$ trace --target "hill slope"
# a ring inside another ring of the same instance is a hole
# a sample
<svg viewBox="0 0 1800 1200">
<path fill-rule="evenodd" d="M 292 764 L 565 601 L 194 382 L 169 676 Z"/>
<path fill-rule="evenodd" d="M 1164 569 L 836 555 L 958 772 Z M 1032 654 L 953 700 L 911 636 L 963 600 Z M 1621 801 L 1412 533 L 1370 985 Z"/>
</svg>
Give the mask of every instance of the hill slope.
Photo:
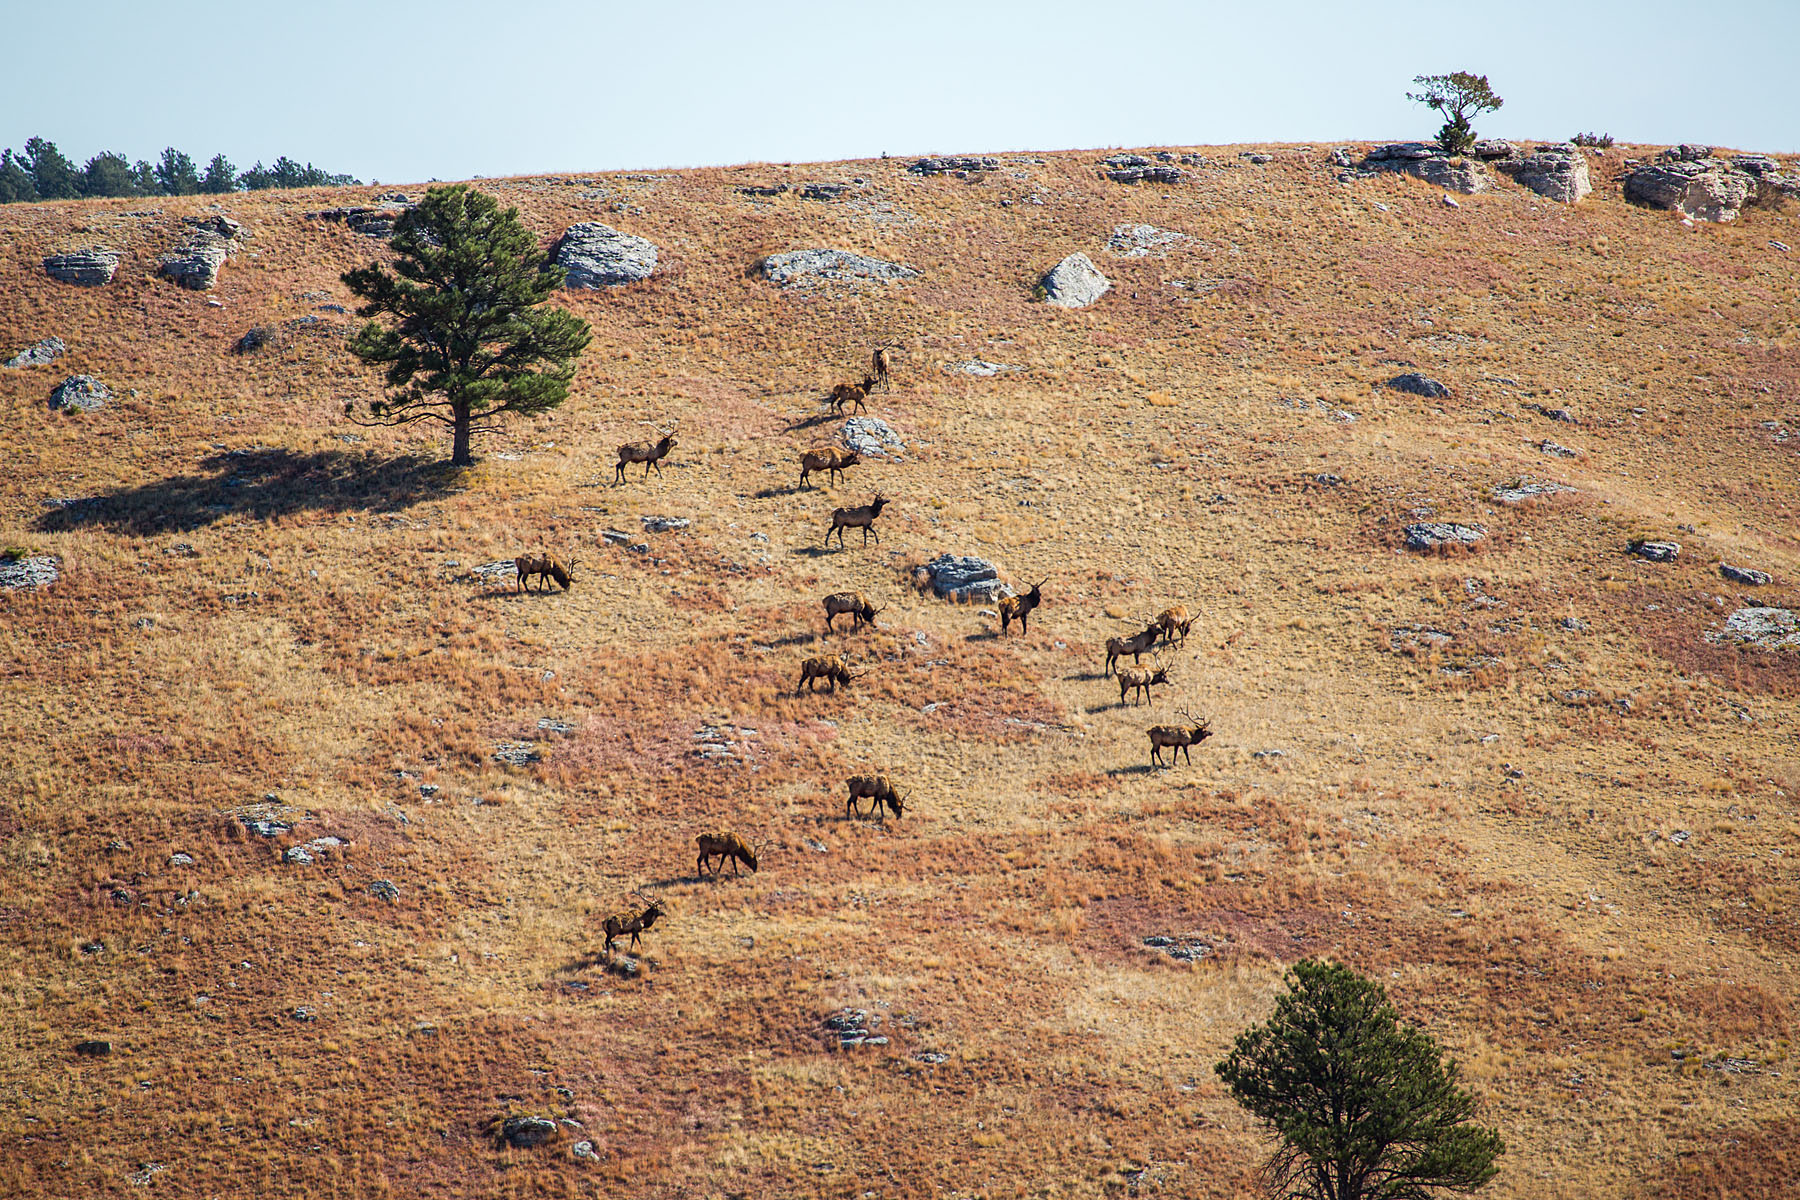
<svg viewBox="0 0 1800 1200">
<path fill-rule="evenodd" d="M 1620 149 L 1594 161 L 1597 193 L 1570 209 L 1509 185 L 1451 208 L 1413 179 L 1336 184 L 1321 152 L 1279 148 L 1249 165 L 1231 147 L 1176 186 L 1108 183 L 1089 152 L 1010 157 L 988 176 L 919 178 L 895 160 L 482 183 L 544 236 L 599 219 L 660 246 L 649 281 L 564 298 L 596 331 L 568 405 L 477 444 L 481 466 L 451 475 L 430 432 L 357 429 L 339 414 L 377 384 L 347 353 L 342 272 L 384 252 L 380 242 L 308 214 L 370 198 L 373 188 L 231 197 L 223 207 L 250 235 L 207 294 L 152 274 L 207 199 L 4 207 L 0 352 L 56 334 L 71 350 L 53 365 L 0 371 L 0 541 L 61 560 L 55 585 L 0 593 L 2 1026 L 17 1051 L 0 1075 L 6 1195 L 644 1195 L 1243 1195 L 1263 1145 L 1210 1070 L 1233 1035 L 1266 1013 L 1286 962 L 1331 954 L 1384 981 L 1404 1011 L 1453 1047 L 1510 1145 L 1491 1196 L 1785 1195 L 1795 1178 L 1796 869 L 1795 654 L 1708 640 L 1739 607 L 1794 604 L 1799 427 L 1792 216 L 1754 209 L 1735 225 L 1690 227 L 1619 199 Z M 907 447 L 831 488 L 796 488 L 798 452 L 835 436 L 816 399 L 888 340 L 902 346 L 894 387 L 872 401 Z M 1028 635 L 917 590 L 913 569 L 942 552 L 988 555 L 1017 583 L 1049 578 Z M 1176 601 L 1200 615 L 1149 706 L 1120 706 L 1103 645 Z M 816 246 L 867 253 L 920 271 L 894 283 L 779 289 L 752 269 L 764 255 Z M 629 977 L 601 961 L 599 922 L 638 891 L 667 907 Z M 1033 301 L 1042 272 L 1075 250 L 1094 258 L 1114 290 L 1080 312 Z M 477 567 L 540 547 L 580 559 L 571 591 L 524 595 Z M 905 780 L 915 807 L 885 823 L 844 819 L 842 779 L 874 768 Z M 761 846 L 761 871 L 713 883 L 693 874 L 693 834 L 722 825 Z M 1149 769 L 1144 728 L 1181 708 L 1210 716 L 1215 736 L 1175 769 Z M 679 419 L 679 445 L 662 472 L 612 488 L 614 446 Z M 101 242 L 126 253 L 113 283 L 88 290 L 46 278 L 43 256 Z M 889 495 L 878 544 L 820 549 L 830 508 Z M 802 656 L 852 646 L 866 675 L 838 694 L 794 694 Z M 855 586 L 885 605 L 874 631 L 824 636 L 819 597 Z M 49 388 L 75 371 L 100 376 L 117 398 L 87 415 L 46 412 Z M 1474 551 L 1405 551 L 1403 528 L 1425 520 L 1483 526 Z M 566 1118 L 549 1147 L 499 1147 L 494 1124 L 512 1114 Z M 1106 252 L 1114 227 L 1142 223 L 1186 236 L 1137 258 Z M 848 1007 L 888 1042 L 847 1047 L 826 1021 Z M 1510 505 L 1494 493 L 1523 479 L 1572 489 Z M 1436 400 L 1381 386 L 1410 371 L 1449 386 Z M 1637 538 L 1680 542 L 1672 564 L 1628 555 Z M 739 187 L 848 183 L 835 200 Z M 1772 573 L 1760 589 L 1722 579 L 1720 560 Z M 685 532 L 643 533 L 654 515 L 692 518 Z M 231 353 L 252 326 L 271 344 Z"/>
</svg>

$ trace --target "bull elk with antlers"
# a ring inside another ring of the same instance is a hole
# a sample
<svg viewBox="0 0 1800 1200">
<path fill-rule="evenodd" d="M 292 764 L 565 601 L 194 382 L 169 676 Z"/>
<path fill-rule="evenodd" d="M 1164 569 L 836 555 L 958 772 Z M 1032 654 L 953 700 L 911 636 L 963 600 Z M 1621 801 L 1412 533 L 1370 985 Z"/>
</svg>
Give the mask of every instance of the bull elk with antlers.
<svg viewBox="0 0 1800 1200">
<path fill-rule="evenodd" d="M 578 560 L 572 558 L 566 565 L 550 554 L 538 555 L 522 555 L 515 558 L 514 565 L 517 577 L 516 592 L 523 592 L 528 577 L 539 576 L 539 591 L 546 590 L 552 579 L 565 591 L 570 589 Z"/>
<path fill-rule="evenodd" d="M 861 462 L 860 454 L 857 450 L 825 446 L 806 451 L 801 456 L 800 486 L 806 486 L 811 472 L 822 470 L 828 471 L 828 480 L 835 481 L 838 475 Z"/>
<path fill-rule="evenodd" d="M 872 358 L 873 376 L 871 381 L 883 387 L 889 386 L 894 351 L 899 348 L 897 344 L 890 343 L 879 346 L 874 352 Z"/>
<path fill-rule="evenodd" d="M 823 599 L 823 604 L 827 620 L 827 632 L 831 632 L 835 616 L 848 614 L 853 617 L 853 631 L 866 624 L 873 626 L 876 614 L 882 610 L 874 606 L 859 591 L 833 593 Z"/>
<path fill-rule="evenodd" d="M 1183 725 L 1155 725 L 1146 732 L 1151 745 L 1151 760 L 1153 767 L 1162 765 L 1160 755 L 1163 748 L 1171 749 L 1171 765 L 1185 754 L 1191 764 L 1191 747 L 1203 741 L 1212 734 L 1209 719 L 1196 718 L 1184 709 L 1177 713 L 1191 723 Z"/>
<path fill-rule="evenodd" d="M 652 467 L 661 475 L 660 461 L 668 455 L 677 443 L 674 435 L 678 428 L 679 422 L 665 431 L 660 431 L 659 441 L 626 443 L 617 448 L 618 460 L 616 466 L 615 487 L 625 483 L 625 469 L 628 464 L 642 463 L 645 467 L 644 475 L 646 479 Z"/>
<path fill-rule="evenodd" d="M 809 692 L 816 692 L 816 682 L 822 678 L 828 685 L 828 692 L 834 693 L 840 685 L 847 687 L 854 679 L 861 678 L 866 672 L 852 672 L 848 653 L 835 656 L 823 656 L 809 657 L 803 660 L 801 677 L 796 687 L 796 696 L 803 688 Z"/>
<path fill-rule="evenodd" d="M 841 549 L 844 545 L 843 529 L 854 527 L 863 530 L 863 545 L 867 545 L 875 521 L 880 515 L 883 507 L 890 502 L 878 493 L 869 505 L 834 509 L 825 540 L 827 547 L 832 533 L 837 532 Z M 878 531 L 874 536 L 878 545 L 880 541 Z"/>
<path fill-rule="evenodd" d="M 1028 619 L 1031 612 L 1042 602 L 1041 588 L 1047 579 L 1035 585 L 1025 595 L 1004 597 L 998 601 L 998 610 L 1002 625 L 1001 634 L 1005 635 L 1012 620 L 1017 620 L 1021 625 L 1022 633 L 1028 633 Z"/>
<path fill-rule="evenodd" d="M 848 782 L 847 816 L 862 816 L 860 804 L 865 798 L 873 802 L 869 815 L 873 817 L 881 816 L 884 804 L 896 819 L 901 816 L 908 801 L 906 795 L 898 790 L 887 776 L 883 775 L 851 777 Z"/>
<path fill-rule="evenodd" d="M 639 935 L 650 928 L 658 919 L 667 914 L 658 900 L 647 900 L 643 909 L 610 915 L 605 918 L 603 925 L 605 936 L 605 949 L 608 956 L 614 952 L 614 939 L 629 934 L 631 939 L 630 945 L 634 950 L 639 944 Z M 640 901 L 646 900 L 641 894 L 635 893 Z"/>
<path fill-rule="evenodd" d="M 1142 631 L 1128 638 L 1108 637 L 1106 644 L 1105 674 L 1112 674 L 1120 658 L 1127 654 L 1132 656 L 1134 664 L 1138 663 L 1142 654 L 1151 650 L 1156 644 L 1162 633 L 1161 625 L 1151 623 Z"/>
<path fill-rule="evenodd" d="M 1121 706 L 1125 704 L 1128 690 L 1142 695 L 1142 702 L 1147 703 L 1151 688 L 1156 685 L 1169 683 L 1168 667 L 1159 662 L 1152 668 L 1132 667 L 1119 669 L 1118 673 L 1121 695 Z"/>
<path fill-rule="evenodd" d="M 754 874 L 758 869 L 758 860 L 756 850 L 738 834 L 728 831 L 721 831 L 717 833 L 703 833 L 696 836 L 696 844 L 699 851 L 696 864 L 696 874 L 707 873 L 713 858 L 719 858 L 718 866 L 710 871 L 716 877 L 722 870 L 725 861 L 729 859 L 732 863 L 734 876 L 739 875 L 738 863 L 744 863 Z"/>
</svg>

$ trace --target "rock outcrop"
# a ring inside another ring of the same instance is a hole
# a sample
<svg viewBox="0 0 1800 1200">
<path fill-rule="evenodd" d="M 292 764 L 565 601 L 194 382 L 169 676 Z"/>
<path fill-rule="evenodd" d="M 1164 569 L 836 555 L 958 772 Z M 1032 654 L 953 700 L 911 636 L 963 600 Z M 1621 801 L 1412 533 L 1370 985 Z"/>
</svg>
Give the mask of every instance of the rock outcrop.
<svg viewBox="0 0 1800 1200">
<path fill-rule="evenodd" d="M 647 239 L 619 231 L 600 222 L 584 222 L 569 227 L 558 241 L 553 252 L 553 259 L 567 271 L 565 286 L 572 289 L 595 290 L 648 279 L 657 265 L 657 247 Z"/>
<path fill-rule="evenodd" d="M 1443 398 L 1450 395 L 1449 389 L 1437 380 L 1419 373 L 1406 373 L 1388 380 L 1383 386 L 1389 389 L 1408 393 L 1426 398 Z"/>
<path fill-rule="evenodd" d="M 1641 165 L 1626 178 L 1623 189 L 1626 200 L 1645 206 L 1674 211 L 1689 219 L 1720 223 L 1735 220 L 1743 207 L 1800 200 L 1800 175 L 1783 173 L 1779 161 L 1764 155 L 1738 155 L 1727 161 L 1713 157 L 1711 147 L 1686 144 L 1663 152 L 1657 162 Z"/>
<path fill-rule="evenodd" d="M 1722 577 L 1747 586 L 1762 586 L 1771 583 L 1771 576 L 1766 572 L 1756 569 L 1720 563 L 1719 570 Z"/>
<path fill-rule="evenodd" d="M 44 270 L 54 279 L 79 286 L 99 286 L 112 282 L 121 255 L 110 249 L 97 248 L 48 256 L 43 261 Z"/>
<path fill-rule="evenodd" d="M 1593 191 L 1586 156 L 1576 147 L 1570 144 L 1539 146 L 1530 156 L 1510 157 L 1496 163 L 1497 169 L 1508 175 L 1517 183 L 1540 195 L 1560 203 L 1576 203 Z"/>
<path fill-rule="evenodd" d="M 1013 589 L 998 579 L 999 571 L 995 563 L 975 556 L 960 556 L 944 553 L 919 568 L 914 579 L 921 588 L 928 588 L 942 598 L 959 601 L 982 601 L 1013 594 Z"/>
<path fill-rule="evenodd" d="M 1748 607 L 1737 610 L 1728 616 L 1723 630 L 1707 634 L 1708 640 L 1743 645 L 1754 645 L 1769 649 L 1800 649 L 1800 615 L 1793 610 L 1771 607 Z"/>
<path fill-rule="evenodd" d="M 65 343 L 58 337 L 53 336 L 42 340 L 21 351 L 1 365 L 9 369 L 20 369 L 32 366 L 46 365 L 65 354 L 67 350 Z"/>
<path fill-rule="evenodd" d="M 1431 551 L 1456 546 L 1470 547 L 1486 539 L 1486 529 L 1480 525 L 1438 522 L 1426 522 L 1409 525 L 1404 530 L 1406 548 L 1417 551 Z"/>
<path fill-rule="evenodd" d="M 1383 144 L 1370 150 L 1363 163 L 1339 176 L 1340 180 L 1371 177 L 1376 173 L 1384 171 L 1410 174 L 1444 190 L 1464 194 L 1476 194 L 1492 190 L 1492 177 L 1479 159 L 1447 156 L 1436 143 L 1407 142 Z"/>
<path fill-rule="evenodd" d="M 60 573 L 60 560 L 54 556 L 21 556 L 10 558 L 0 556 L 0 589 L 33 588 L 47 586 L 56 582 Z"/>
<path fill-rule="evenodd" d="M 88 375 L 76 375 L 66 379 L 52 390 L 49 400 L 49 408 L 54 411 L 75 411 L 86 412 L 100 409 L 111 396 L 109 389 L 97 379 Z"/>
<path fill-rule="evenodd" d="M 1045 302 L 1054 306 L 1066 308 L 1080 308 L 1093 304 L 1111 288 L 1110 282 L 1084 253 L 1077 252 L 1066 257 L 1047 273 L 1041 280 Z"/>
<path fill-rule="evenodd" d="M 998 159 L 991 157 L 927 157 L 916 160 L 907 167 L 908 171 L 916 175 L 931 176 L 949 174 L 964 176 L 970 173 L 981 173 L 997 171 L 1000 165 Z"/>
<path fill-rule="evenodd" d="M 219 271 L 227 260 L 228 254 L 224 241 L 215 237 L 208 236 L 196 239 L 159 259 L 158 273 L 187 288 L 198 290 L 210 290 L 216 282 Z"/>
<path fill-rule="evenodd" d="M 1187 240 L 1187 235 L 1146 224 L 1123 224 L 1114 228 L 1107 244 L 1107 250 L 1120 257 L 1131 258 L 1143 257 L 1163 252 Z"/>
<path fill-rule="evenodd" d="M 1643 560 L 1654 562 L 1673 562 L 1678 558 L 1681 548 L 1679 544 L 1674 542 L 1646 540 L 1640 539 L 1629 543 L 1628 552 Z"/>
<path fill-rule="evenodd" d="M 784 288 L 814 286 L 827 283 L 889 282 L 917 277 L 921 272 L 911 267 L 836 249 L 814 248 L 771 255 L 762 261 L 761 272 L 765 278 Z"/>
<path fill-rule="evenodd" d="M 398 219 L 416 204 L 401 193 L 383 193 L 377 206 L 346 206 L 322 210 L 308 214 L 310 218 L 333 223 L 340 223 L 359 235 L 382 239 L 392 238 Z"/>
</svg>

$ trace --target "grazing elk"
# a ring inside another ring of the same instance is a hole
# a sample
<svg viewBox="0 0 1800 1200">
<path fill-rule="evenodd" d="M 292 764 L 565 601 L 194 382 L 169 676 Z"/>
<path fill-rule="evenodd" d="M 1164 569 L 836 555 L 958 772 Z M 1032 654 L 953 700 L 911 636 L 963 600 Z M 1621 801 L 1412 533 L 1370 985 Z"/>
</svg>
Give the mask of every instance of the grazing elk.
<svg viewBox="0 0 1800 1200">
<path fill-rule="evenodd" d="M 822 470 L 828 471 L 828 479 L 834 481 L 838 475 L 861 462 L 860 454 L 856 450 L 825 446 L 804 452 L 801 456 L 800 486 L 806 486 L 811 472 Z"/>
<path fill-rule="evenodd" d="M 1142 631 L 1128 638 L 1108 637 L 1106 644 L 1107 652 L 1104 671 L 1108 675 L 1112 674 L 1120 658 L 1127 654 L 1132 656 L 1134 664 L 1139 663 L 1141 655 L 1155 646 L 1162 632 L 1161 625 L 1152 623 Z"/>
<path fill-rule="evenodd" d="M 867 544 L 874 522 L 879 516 L 883 508 L 889 501 L 878 493 L 869 505 L 834 509 L 825 539 L 825 545 L 829 546 L 829 538 L 834 531 L 838 534 L 841 549 L 844 545 L 843 529 L 853 527 L 863 530 L 863 546 Z M 875 541 L 879 544 L 879 534 L 875 532 Z"/>
<path fill-rule="evenodd" d="M 532 555 L 516 556 L 514 563 L 517 579 L 516 593 L 523 591 L 528 577 L 539 576 L 538 591 L 546 590 L 552 579 L 565 591 L 569 590 L 573 580 L 577 560 L 571 559 L 566 565 L 550 554 Z"/>
<path fill-rule="evenodd" d="M 629 934 L 631 938 L 630 946 L 634 949 L 638 946 L 640 933 L 647 930 L 660 918 L 667 914 L 658 900 L 649 900 L 643 909 L 606 916 L 603 926 L 605 937 L 605 951 L 610 956 L 614 951 L 614 941 L 617 937 Z M 638 899 L 645 899 L 639 894 Z"/>
<path fill-rule="evenodd" d="M 863 799 L 872 800 L 872 806 L 869 815 L 873 817 L 881 817 L 884 804 L 890 810 L 895 818 L 901 817 L 908 800 L 905 794 L 899 791 L 886 775 L 851 777 L 848 782 L 847 816 L 862 816 L 860 804 Z"/>
<path fill-rule="evenodd" d="M 1156 618 L 1155 623 L 1160 630 L 1164 641 L 1170 643 L 1178 641 L 1184 642 L 1195 619 L 1184 605 L 1176 605 L 1162 611 Z"/>
<path fill-rule="evenodd" d="M 804 688 L 809 692 L 816 692 L 816 681 L 823 678 L 828 684 L 828 692 L 834 693 L 839 685 L 847 687 L 852 680 L 862 677 L 867 672 L 851 672 L 850 659 L 846 653 L 835 656 L 823 656 L 809 657 L 803 660 L 801 677 L 796 687 L 796 696 Z"/>
<path fill-rule="evenodd" d="M 1185 754 L 1191 764 L 1191 746 L 1200 743 L 1212 734 L 1209 719 L 1196 718 L 1185 709 L 1178 714 L 1191 723 L 1187 725 L 1155 725 L 1146 732 L 1151 744 L 1151 761 L 1154 766 L 1162 765 L 1160 755 L 1162 749 L 1171 748 L 1171 765 Z"/>
<path fill-rule="evenodd" d="M 826 613 L 828 634 L 832 629 L 836 615 L 850 614 L 853 618 L 853 631 L 867 624 L 872 626 L 876 615 L 881 609 L 875 607 L 860 592 L 850 591 L 831 594 L 823 599 L 823 605 Z"/>
<path fill-rule="evenodd" d="M 615 487 L 625 483 L 625 469 L 628 464 L 641 463 L 645 466 L 644 474 L 646 479 L 652 466 L 661 475 L 660 461 L 668 455 L 677 443 L 674 436 L 675 426 L 661 435 L 660 439 L 653 443 L 648 441 L 629 443 L 617 447 L 618 459 L 616 466 Z"/>
<path fill-rule="evenodd" d="M 1028 633 L 1028 619 L 1031 612 L 1042 602 L 1041 588 L 1047 579 L 1032 587 L 1026 595 L 1004 597 L 999 600 L 998 609 L 1002 625 L 1001 633 L 1005 635 L 1011 622 L 1016 619 L 1021 625 L 1022 633 Z"/>
<path fill-rule="evenodd" d="M 871 381 L 885 388 L 890 385 L 891 370 L 893 363 L 893 353 L 898 347 L 894 344 L 884 344 L 875 350 L 872 359 L 873 375 Z"/>
<path fill-rule="evenodd" d="M 695 836 L 699 853 L 696 864 L 697 874 L 707 873 L 712 858 L 719 858 L 718 866 L 710 871 L 717 877 L 727 859 L 732 860 L 734 877 L 739 875 L 738 863 L 744 863 L 753 873 L 758 870 L 757 853 L 739 834 L 728 831 L 721 831 L 717 833 L 705 833 Z"/>
<path fill-rule="evenodd" d="M 1118 672 L 1121 694 L 1121 705 L 1125 705 L 1127 691 L 1135 691 L 1143 697 L 1143 702 L 1147 703 L 1151 688 L 1156 685 L 1169 683 L 1168 668 L 1159 664 L 1150 669 L 1140 667 L 1120 668 Z"/>
</svg>

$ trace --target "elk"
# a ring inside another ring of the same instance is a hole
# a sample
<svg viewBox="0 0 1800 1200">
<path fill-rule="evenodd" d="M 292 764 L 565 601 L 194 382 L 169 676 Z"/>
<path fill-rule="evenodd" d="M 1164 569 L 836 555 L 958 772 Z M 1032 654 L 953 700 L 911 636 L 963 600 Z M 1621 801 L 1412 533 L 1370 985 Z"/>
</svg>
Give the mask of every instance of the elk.
<svg viewBox="0 0 1800 1200">
<path fill-rule="evenodd" d="M 1177 713 L 1191 723 L 1183 725 L 1155 725 L 1146 732 L 1151 744 L 1151 760 L 1153 767 L 1162 765 L 1160 756 L 1162 748 L 1171 748 L 1171 765 L 1185 754 L 1191 764 L 1191 746 L 1200 743 L 1212 734 L 1209 719 L 1196 718 L 1184 709 Z"/>
<path fill-rule="evenodd" d="M 898 347 L 894 344 L 884 344 L 876 349 L 872 357 L 873 381 L 884 387 L 890 385 L 891 368 L 893 364 L 893 351 Z"/>
<path fill-rule="evenodd" d="M 707 873 L 712 858 L 719 858 L 718 866 L 710 871 L 716 877 L 721 871 L 726 859 L 732 860 L 734 876 L 740 875 L 738 864 L 742 861 L 753 873 L 758 870 L 757 853 L 739 834 L 728 831 L 721 831 L 717 833 L 703 833 L 696 836 L 696 844 L 699 851 L 696 864 L 697 874 Z"/>
<path fill-rule="evenodd" d="M 826 534 L 825 545 L 829 546 L 829 538 L 834 531 L 838 534 L 841 548 L 844 544 L 843 529 L 853 527 L 863 530 L 863 546 L 867 544 L 875 520 L 889 501 L 878 493 L 869 505 L 834 509 L 831 518 L 831 525 Z M 879 534 L 875 533 L 875 541 L 879 544 Z"/>
<path fill-rule="evenodd" d="M 546 590 L 552 579 L 565 591 L 570 589 L 578 560 L 571 559 L 566 565 L 550 554 L 532 555 L 527 554 L 516 557 L 514 563 L 517 579 L 516 592 L 523 591 L 528 577 L 539 576 L 538 591 Z"/>
<path fill-rule="evenodd" d="M 1173 643 L 1179 640 L 1184 643 L 1195 619 L 1184 605 L 1176 605 L 1162 611 L 1156 618 L 1155 623 L 1160 628 L 1164 642 Z"/>
<path fill-rule="evenodd" d="M 1104 670 L 1106 674 L 1112 674 L 1120 657 L 1130 653 L 1135 664 L 1139 662 L 1141 654 L 1150 650 L 1161 636 L 1162 629 L 1160 625 L 1152 623 L 1142 631 L 1128 638 L 1108 637 L 1106 644 L 1107 653 Z"/>
<path fill-rule="evenodd" d="M 897 819 L 901 816 L 908 800 L 885 775 L 851 777 L 847 782 L 848 796 L 846 807 L 848 816 L 862 816 L 860 802 L 865 798 L 873 801 L 869 816 L 881 816 L 884 804 Z"/>
<path fill-rule="evenodd" d="M 867 376 L 858 384 L 836 384 L 827 398 L 827 402 L 834 413 L 842 413 L 847 405 L 854 405 L 855 410 L 866 411 L 865 399 L 879 381 L 876 376 Z"/>
<path fill-rule="evenodd" d="M 667 456 L 677 443 L 674 434 L 677 427 L 672 427 L 666 432 L 661 433 L 660 440 L 653 443 L 648 441 L 629 443 L 617 447 L 618 459 L 616 466 L 615 487 L 625 483 L 625 468 L 628 464 L 641 463 L 645 466 L 644 474 L 646 479 L 652 466 L 661 475 L 660 460 Z"/>
<path fill-rule="evenodd" d="M 850 659 L 846 653 L 834 657 L 830 656 L 809 657 L 803 660 L 801 677 L 796 687 L 796 695 L 800 694 L 803 687 L 809 692 L 816 692 L 816 681 L 823 678 L 828 684 L 828 692 L 835 693 L 839 685 L 847 686 L 852 680 L 862 677 L 866 672 L 851 672 Z"/>
<path fill-rule="evenodd" d="M 634 949 L 638 947 L 640 933 L 647 930 L 660 918 L 667 914 L 658 900 L 648 900 L 642 910 L 613 914 L 605 918 L 603 927 L 605 934 L 605 951 L 610 956 L 614 951 L 614 941 L 617 937 L 629 934 L 631 938 L 630 946 Z M 639 894 L 638 900 L 646 899 Z"/>
<path fill-rule="evenodd" d="M 806 486 L 810 473 L 820 470 L 827 470 L 829 479 L 833 480 L 844 471 L 862 461 L 857 450 L 843 450 L 829 445 L 804 452 L 800 459 L 801 470 L 800 485 Z"/>
<path fill-rule="evenodd" d="M 1142 695 L 1143 702 L 1147 703 L 1151 687 L 1156 685 L 1169 683 L 1168 668 L 1160 663 L 1152 669 L 1138 667 L 1120 668 L 1118 672 L 1121 694 L 1121 705 L 1126 704 L 1126 695 L 1128 691 L 1136 691 Z"/>
<path fill-rule="evenodd" d="M 1028 632 L 1028 619 L 1030 614 L 1042 601 L 1041 588 L 1047 579 L 1032 587 L 1026 595 L 1004 597 L 999 600 L 998 609 L 1002 625 L 1001 634 L 1005 634 L 1011 622 L 1016 619 L 1021 625 L 1022 634 Z"/>
<path fill-rule="evenodd" d="M 823 599 L 823 605 L 826 613 L 828 634 L 832 629 L 836 615 L 850 614 L 853 618 L 853 631 L 867 624 L 872 626 L 876 615 L 881 609 L 874 607 L 860 592 L 850 591 L 831 594 Z"/>
</svg>

